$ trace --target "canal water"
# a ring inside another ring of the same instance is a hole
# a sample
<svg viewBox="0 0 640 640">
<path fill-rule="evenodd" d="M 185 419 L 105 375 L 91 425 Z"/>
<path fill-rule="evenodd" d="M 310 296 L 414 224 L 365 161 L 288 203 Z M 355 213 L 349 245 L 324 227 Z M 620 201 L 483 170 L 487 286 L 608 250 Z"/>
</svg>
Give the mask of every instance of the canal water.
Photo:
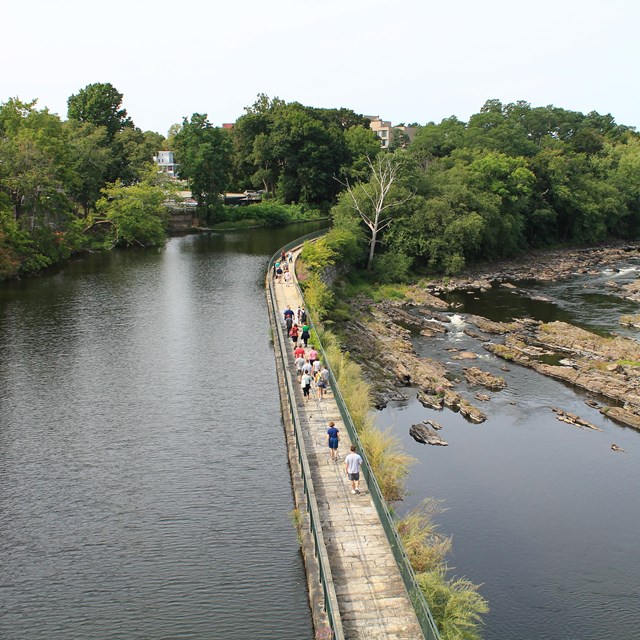
<svg viewBox="0 0 640 640">
<path fill-rule="evenodd" d="M 0 637 L 4 640 L 209 639 L 301 639 L 313 637 L 304 569 L 289 512 L 293 506 L 264 291 L 264 274 L 269 256 L 284 243 L 318 228 L 315 223 L 282 228 L 173 238 L 163 248 L 96 255 L 70 263 L 57 272 L 18 283 L 0 285 Z"/>
<path fill-rule="evenodd" d="M 446 511 L 437 518 L 442 533 L 453 536 L 452 575 L 465 576 L 479 584 L 491 607 L 481 636 L 489 640 L 590 640 L 640 638 L 640 562 L 638 558 L 640 522 L 640 432 L 613 423 L 585 404 L 586 394 L 512 363 L 508 373 L 500 369 L 505 364 L 485 351 L 479 342 L 463 333 L 467 312 L 499 320 L 528 316 L 548 321 L 562 319 L 605 334 L 614 331 L 639 338 L 637 330 L 623 330 L 618 324 L 619 315 L 640 312 L 640 305 L 611 296 L 606 282 L 638 278 L 638 264 L 619 265 L 620 271 L 578 276 L 564 282 L 525 286 L 514 292 L 507 289 L 457 294 L 450 299 L 463 305 L 450 315 L 449 332 L 436 338 L 415 337 L 417 352 L 446 362 L 451 373 L 462 380 L 457 389 L 489 415 L 486 422 L 475 426 L 449 410 L 436 411 L 423 408 L 411 393 L 408 401 L 393 403 L 377 415 L 378 425 L 394 429 L 410 453 L 418 459 L 408 478 L 409 497 L 397 509 L 402 514 L 429 496 L 443 499 Z M 506 379 L 508 388 L 500 392 L 486 392 L 492 400 L 482 404 L 463 380 L 462 367 L 478 366 Z M 449 447 L 434 447 L 418 444 L 408 435 L 410 425 L 432 418 L 444 425 L 440 433 Z M 601 428 L 602 432 L 584 430 L 558 421 L 551 409 L 555 406 L 573 412 Z M 451 348 L 472 351 L 480 356 L 476 361 L 454 360 Z M 610 449 L 613 442 L 629 452 L 617 453 Z"/>
</svg>

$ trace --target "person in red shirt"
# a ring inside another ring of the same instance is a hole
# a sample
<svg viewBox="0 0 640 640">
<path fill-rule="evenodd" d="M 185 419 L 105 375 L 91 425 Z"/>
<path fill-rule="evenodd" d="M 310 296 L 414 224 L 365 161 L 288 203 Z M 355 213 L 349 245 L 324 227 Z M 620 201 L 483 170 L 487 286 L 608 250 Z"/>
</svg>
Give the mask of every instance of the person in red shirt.
<svg viewBox="0 0 640 640">
<path fill-rule="evenodd" d="M 299 329 L 297 324 L 294 324 L 289 332 L 289 336 L 291 337 L 294 347 L 296 347 L 298 341 Z"/>
<path fill-rule="evenodd" d="M 305 352 L 304 347 L 300 346 L 298 346 L 294 351 L 294 357 L 296 358 L 305 356 Z"/>
</svg>

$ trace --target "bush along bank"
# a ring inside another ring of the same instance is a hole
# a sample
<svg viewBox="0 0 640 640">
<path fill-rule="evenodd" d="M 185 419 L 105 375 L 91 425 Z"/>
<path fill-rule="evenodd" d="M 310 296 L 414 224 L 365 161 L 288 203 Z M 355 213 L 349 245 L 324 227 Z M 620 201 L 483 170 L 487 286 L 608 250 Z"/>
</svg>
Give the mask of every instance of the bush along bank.
<svg viewBox="0 0 640 640">
<path fill-rule="evenodd" d="M 317 338 L 324 347 L 327 359 L 384 497 L 390 504 L 403 499 L 406 493 L 405 479 L 415 459 L 406 453 L 399 439 L 388 430 L 382 431 L 374 426 L 370 385 L 363 378 L 361 368 L 343 350 L 336 334 L 330 327 L 338 318 L 335 314 L 335 296 L 322 275 L 334 271 L 336 260 L 341 254 L 348 241 L 341 233 L 332 231 L 315 242 L 306 244 L 296 267 L 303 288 L 306 307 L 309 311 Z M 433 519 L 440 511 L 440 502 L 430 499 L 395 523 L 415 572 L 418 584 L 426 599 L 443 640 L 480 638 L 482 615 L 488 612 L 488 603 L 478 592 L 479 587 L 467 579 L 454 577 L 445 559 L 451 547 L 451 540 L 439 533 Z"/>
<path fill-rule="evenodd" d="M 243 228 L 277 226 L 299 222 L 307 222 L 326 218 L 327 214 L 316 208 L 310 208 L 300 204 L 284 204 L 274 201 L 265 201 L 260 203 L 243 206 L 225 205 L 223 206 L 217 222 L 209 227 L 215 230 L 227 230 Z"/>
</svg>

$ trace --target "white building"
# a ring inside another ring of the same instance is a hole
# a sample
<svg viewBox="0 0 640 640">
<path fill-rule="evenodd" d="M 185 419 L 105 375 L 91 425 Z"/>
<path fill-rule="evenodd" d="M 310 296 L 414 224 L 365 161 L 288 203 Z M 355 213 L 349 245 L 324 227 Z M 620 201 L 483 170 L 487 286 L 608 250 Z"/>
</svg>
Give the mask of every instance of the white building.
<svg viewBox="0 0 640 640">
<path fill-rule="evenodd" d="M 164 173 L 173 178 L 177 177 L 177 165 L 174 160 L 174 151 L 159 151 L 157 156 L 153 157 L 158 167 L 158 171 Z"/>
</svg>

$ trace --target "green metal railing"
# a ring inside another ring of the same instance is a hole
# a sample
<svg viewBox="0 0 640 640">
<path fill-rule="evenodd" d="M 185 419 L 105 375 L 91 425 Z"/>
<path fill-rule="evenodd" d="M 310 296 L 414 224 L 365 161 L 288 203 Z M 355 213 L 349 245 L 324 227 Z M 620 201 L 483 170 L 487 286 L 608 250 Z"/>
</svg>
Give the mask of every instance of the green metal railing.
<svg viewBox="0 0 640 640">
<path fill-rule="evenodd" d="M 318 336 L 318 344 L 314 343 L 314 347 L 321 353 L 323 361 L 328 366 L 331 386 L 333 390 L 335 400 L 348 433 L 363 459 L 362 471 L 369 488 L 370 494 L 391 547 L 395 559 L 407 591 L 414 608 L 423 633 L 426 640 L 440 640 L 440 636 L 436 625 L 424 596 L 416 580 L 415 573 L 404 548 L 393 519 L 381 491 L 363 447 L 352 419 L 333 373 L 329 359 Z M 301 245 L 306 241 L 314 239 L 324 234 L 327 230 L 304 236 L 285 246 L 285 251 Z M 314 328 L 309 315 L 309 325 Z M 302 299 L 302 292 L 296 282 Z"/>
<path fill-rule="evenodd" d="M 303 438 L 296 400 L 293 393 L 294 385 L 286 357 L 286 346 L 287 342 L 282 329 L 281 314 L 277 307 L 272 274 L 273 264 L 280 255 L 279 251 L 269 262 L 267 278 L 270 309 L 273 321 L 274 339 L 278 341 L 279 347 L 276 351 L 279 357 L 286 380 L 287 404 L 295 438 L 297 454 L 301 472 L 303 487 L 306 499 L 310 528 L 314 542 L 314 549 L 319 571 L 319 577 L 324 597 L 324 607 L 334 640 L 344 640 L 345 638 L 328 556 L 324 540 L 314 487 Z M 316 238 L 327 230 L 322 230 L 308 235 L 304 239 Z M 285 251 L 299 244 L 300 240 L 285 246 Z"/>
</svg>

